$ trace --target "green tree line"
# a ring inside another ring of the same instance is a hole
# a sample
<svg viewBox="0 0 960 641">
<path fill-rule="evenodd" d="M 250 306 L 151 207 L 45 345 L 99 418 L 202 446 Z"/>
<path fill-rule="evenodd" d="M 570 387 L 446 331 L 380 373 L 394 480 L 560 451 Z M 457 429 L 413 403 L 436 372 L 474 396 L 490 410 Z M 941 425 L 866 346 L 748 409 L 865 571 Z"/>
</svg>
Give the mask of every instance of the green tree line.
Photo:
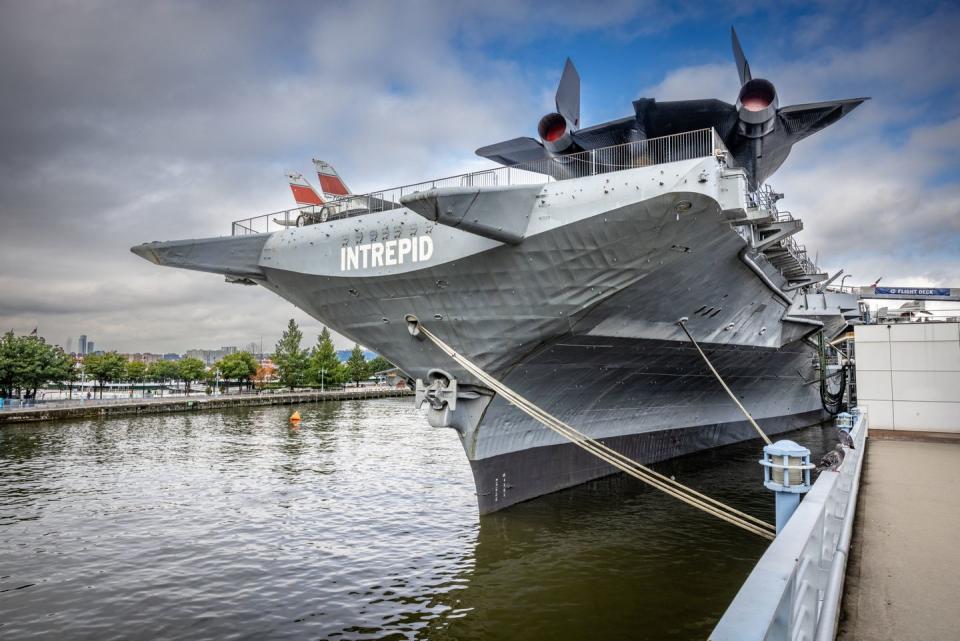
<svg viewBox="0 0 960 641">
<path fill-rule="evenodd" d="M 389 361 L 379 356 L 370 361 L 366 360 L 362 348 L 356 343 L 347 362 L 340 362 L 329 331 L 325 326 L 312 348 L 302 348 L 303 335 L 294 319 L 290 319 L 286 329 L 276 345 L 272 360 L 277 369 L 277 378 L 281 385 L 291 389 L 304 386 L 340 386 L 350 383 L 356 384 L 367 379 L 373 373 L 389 369 L 393 367 Z"/>
<path fill-rule="evenodd" d="M 105 387 L 112 383 L 129 383 L 133 386 L 182 384 L 187 392 L 191 392 L 193 383 L 200 382 L 208 386 L 215 384 L 235 384 L 240 388 L 277 383 L 283 387 L 339 387 L 348 383 L 358 384 L 373 374 L 393 367 L 386 359 L 379 357 L 367 362 L 361 346 L 355 345 L 347 362 L 340 362 L 328 328 L 324 327 L 314 347 L 302 348 L 303 334 L 292 318 L 272 354 L 275 371 L 262 367 L 248 351 L 229 354 L 209 368 L 200 359 L 187 357 L 175 362 L 164 360 L 148 364 L 141 361 L 132 361 L 115 351 L 91 354 L 78 358 L 34 335 L 17 337 L 11 330 L 0 338 L 0 397 L 35 397 L 38 389 L 52 385 L 63 386 L 72 395 L 74 386 L 79 382 L 93 383 L 101 398 Z"/>
</svg>

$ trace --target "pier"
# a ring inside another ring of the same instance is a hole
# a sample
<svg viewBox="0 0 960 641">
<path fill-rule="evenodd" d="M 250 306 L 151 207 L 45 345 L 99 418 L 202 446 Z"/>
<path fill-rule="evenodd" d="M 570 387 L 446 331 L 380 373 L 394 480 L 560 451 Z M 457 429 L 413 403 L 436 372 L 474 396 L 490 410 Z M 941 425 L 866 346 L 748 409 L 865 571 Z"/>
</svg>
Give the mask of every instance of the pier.
<svg viewBox="0 0 960 641">
<path fill-rule="evenodd" d="M 960 497 L 955 489 L 960 481 L 960 436 L 873 430 L 871 434 L 870 452 L 866 460 L 838 635 L 838 640 L 896 639 L 900 641 L 954 638 L 960 628 L 960 611 L 956 606 L 956 598 L 960 591 L 960 553 L 954 540 L 960 528 Z"/>
<path fill-rule="evenodd" d="M 121 416 L 135 414 L 151 414 L 274 405 L 289 405 L 330 401 L 355 400 L 412 396 L 413 390 L 378 387 L 360 387 L 351 389 L 319 391 L 315 390 L 273 393 L 225 395 L 216 395 L 200 397 L 156 398 L 149 399 L 139 398 L 76 401 L 71 403 L 50 403 L 27 408 L 19 408 L 0 411 L 0 425 L 63 419 L 87 418 Z"/>
</svg>

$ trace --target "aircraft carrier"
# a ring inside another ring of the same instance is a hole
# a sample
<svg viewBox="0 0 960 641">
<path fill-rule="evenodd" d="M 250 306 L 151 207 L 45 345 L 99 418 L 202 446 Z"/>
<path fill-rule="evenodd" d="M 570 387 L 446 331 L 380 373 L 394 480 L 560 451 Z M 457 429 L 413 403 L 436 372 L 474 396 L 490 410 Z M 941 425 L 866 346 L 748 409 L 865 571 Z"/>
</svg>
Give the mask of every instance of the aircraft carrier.
<svg viewBox="0 0 960 641">
<path fill-rule="evenodd" d="M 825 374 L 818 346 L 836 336 L 859 314 L 856 296 L 826 290 L 832 278 L 819 270 L 796 239 L 803 222 L 777 207 L 779 196 L 764 184 L 798 140 L 831 124 L 864 100 L 852 99 L 779 108 L 773 83 L 753 76 L 734 33 L 733 47 L 742 86 L 735 105 L 717 100 L 662 102 L 637 99 L 632 116 L 582 129 L 579 120 L 579 75 L 568 60 L 557 93 L 557 110 L 539 121 L 539 139 L 519 138 L 478 150 L 501 167 L 362 195 L 344 195 L 322 204 L 235 221 L 231 236 L 144 244 L 131 251 L 158 264 L 223 274 L 230 282 L 265 286 L 345 336 L 382 354 L 415 381 L 432 425 L 456 429 L 473 470 L 481 514 L 615 472 L 610 467 L 513 408 L 431 344 L 409 334 L 405 318 L 411 314 L 454 349 L 554 416 L 644 464 L 757 436 L 676 322 L 681 318 L 730 387 L 768 434 L 818 423 L 826 416 L 820 383 Z"/>
</svg>

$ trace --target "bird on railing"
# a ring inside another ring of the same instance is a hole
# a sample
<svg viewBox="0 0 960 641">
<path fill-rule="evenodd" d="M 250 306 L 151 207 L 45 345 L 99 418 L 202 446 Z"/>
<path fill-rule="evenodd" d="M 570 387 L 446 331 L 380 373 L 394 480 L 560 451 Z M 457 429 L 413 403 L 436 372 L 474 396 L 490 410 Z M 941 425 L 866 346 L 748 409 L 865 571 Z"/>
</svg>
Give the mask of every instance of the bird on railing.
<svg viewBox="0 0 960 641">
<path fill-rule="evenodd" d="M 824 470 L 836 471 L 843 461 L 845 456 L 845 451 L 843 445 L 837 444 L 834 449 L 824 455 L 816 468 L 816 472 L 821 472 Z"/>
<path fill-rule="evenodd" d="M 838 438 L 840 445 L 841 445 L 852 450 L 857 448 L 855 448 L 853 439 L 850 433 L 845 430 L 841 429 L 838 432 Z"/>
</svg>

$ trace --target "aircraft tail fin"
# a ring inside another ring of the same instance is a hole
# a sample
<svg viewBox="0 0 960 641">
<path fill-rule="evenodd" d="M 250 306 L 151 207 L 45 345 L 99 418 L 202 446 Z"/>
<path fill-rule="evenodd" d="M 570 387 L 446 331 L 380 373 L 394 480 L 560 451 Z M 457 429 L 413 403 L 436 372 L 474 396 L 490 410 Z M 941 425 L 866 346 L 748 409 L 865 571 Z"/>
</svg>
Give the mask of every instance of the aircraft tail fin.
<svg viewBox="0 0 960 641">
<path fill-rule="evenodd" d="M 316 168 L 322 192 L 328 197 L 341 197 L 353 194 L 342 180 L 332 165 L 323 160 L 314 159 L 313 161 Z"/>
<path fill-rule="evenodd" d="M 572 61 L 567 57 L 556 94 L 555 101 L 557 111 L 575 128 L 579 128 L 580 124 L 580 77 Z"/>
<path fill-rule="evenodd" d="M 735 30 L 731 25 L 731 35 L 733 52 L 738 72 L 740 78 L 741 86 L 752 80 L 752 76 L 748 62 L 743 51 Z"/>
<path fill-rule="evenodd" d="M 289 181 L 289 185 L 296 203 L 301 206 L 316 205 L 322 205 L 325 201 L 301 174 L 291 172 L 286 174 Z"/>
</svg>

